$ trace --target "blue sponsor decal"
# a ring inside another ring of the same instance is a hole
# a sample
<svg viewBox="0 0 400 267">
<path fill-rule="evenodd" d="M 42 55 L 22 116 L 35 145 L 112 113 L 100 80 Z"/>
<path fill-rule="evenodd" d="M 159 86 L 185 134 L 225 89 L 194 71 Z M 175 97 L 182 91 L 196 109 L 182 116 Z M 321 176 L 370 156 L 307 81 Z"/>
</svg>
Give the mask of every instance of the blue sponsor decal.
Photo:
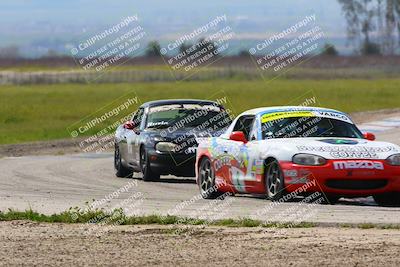
<svg viewBox="0 0 400 267">
<path fill-rule="evenodd" d="M 321 139 L 323 140 L 318 140 L 325 143 L 326 143 L 338 145 L 354 145 L 358 144 L 358 141 L 353 140 L 341 139 Z"/>
</svg>

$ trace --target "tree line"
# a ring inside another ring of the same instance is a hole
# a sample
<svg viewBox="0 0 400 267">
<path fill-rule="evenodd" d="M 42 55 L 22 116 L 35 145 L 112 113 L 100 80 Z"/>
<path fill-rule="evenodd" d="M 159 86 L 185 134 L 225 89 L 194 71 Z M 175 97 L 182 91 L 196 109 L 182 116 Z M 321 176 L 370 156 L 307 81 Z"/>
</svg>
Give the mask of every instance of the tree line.
<svg viewBox="0 0 400 267">
<path fill-rule="evenodd" d="M 356 52 L 362 54 L 380 54 L 391 55 L 398 52 L 400 43 L 400 0 L 338 0 L 347 23 L 347 35 L 349 43 L 352 43 L 356 48 Z"/>
<path fill-rule="evenodd" d="M 185 56 L 189 56 L 196 53 L 196 52 L 200 51 L 206 47 L 213 47 L 210 49 L 208 49 L 208 52 L 213 52 L 219 49 L 217 45 L 209 42 L 205 42 L 204 39 L 200 39 L 194 49 L 188 49 L 193 46 L 193 44 L 183 43 L 179 46 L 178 53 L 185 53 Z M 145 53 L 146 56 L 151 57 L 160 56 L 162 55 L 161 50 L 161 46 L 158 41 L 152 41 L 148 43 Z M 327 55 L 334 56 L 338 55 L 339 53 L 334 45 L 327 43 L 321 50 L 321 54 Z M 248 49 L 241 49 L 235 56 L 250 56 Z M 189 54 L 184 52 L 190 50 Z"/>
</svg>

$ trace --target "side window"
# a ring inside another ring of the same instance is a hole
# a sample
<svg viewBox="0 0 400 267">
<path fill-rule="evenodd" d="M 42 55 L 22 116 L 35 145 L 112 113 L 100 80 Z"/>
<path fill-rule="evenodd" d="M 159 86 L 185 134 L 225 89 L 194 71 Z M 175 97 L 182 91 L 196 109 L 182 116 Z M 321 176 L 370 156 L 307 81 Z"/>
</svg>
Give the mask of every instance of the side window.
<svg viewBox="0 0 400 267">
<path fill-rule="evenodd" d="M 137 111 L 136 111 L 132 118 L 132 122 L 134 123 L 135 127 L 135 128 L 140 126 L 142 119 L 144 111 L 144 110 L 145 109 L 141 108 Z"/>
<path fill-rule="evenodd" d="M 249 140 L 250 135 L 254 120 L 254 116 L 250 115 L 244 115 L 238 119 L 233 129 L 233 131 L 240 131 L 244 132 L 245 135 L 248 140 Z"/>
</svg>

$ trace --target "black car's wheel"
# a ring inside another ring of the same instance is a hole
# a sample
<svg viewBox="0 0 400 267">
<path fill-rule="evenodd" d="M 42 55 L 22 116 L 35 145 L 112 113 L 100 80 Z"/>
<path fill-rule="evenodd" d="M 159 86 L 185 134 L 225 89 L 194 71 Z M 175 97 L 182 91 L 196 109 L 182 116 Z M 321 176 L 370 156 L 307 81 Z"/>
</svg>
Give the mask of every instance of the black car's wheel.
<svg viewBox="0 0 400 267">
<path fill-rule="evenodd" d="M 321 204 L 326 205 L 333 205 L 337 203 L 339 201 L 340 197 L 332 195 L 323 195 L 323 199 L 321 203 Z"/>
<path fill-rule="evenodd" d="M 270 162 L 266 165 L 265 180 L 266 194 L 267 198 L 273 201 L 277 201 L 284 198 L 283 197 L 287 194 L 286 193 L 284 185 L 284 178 L 280 167 L 278 161 L 274 160 Z"/>
<path fill-rule="evenodd" d="M 219 196 L 219 192 L 218 192 L 216 187 L 215 186 L 215 175 L 211 162 L 209 158 L 204 158 L 201 162 L 199 168 L 199 186 L 201 194 L 204 199 L 214 199 L 218 197 Z"/>
<path fill-rule="evenodd" d="M 121 156 L 120 151 L 118 145 L 115 146 L 114 159 L 114 167 L 116 171 L 115 175 L 118 177 L 131 177 L 132 175 L 132 171 L 129 169 L 123 166 L 121 162 Z"/>
<path fill-rule="evenodd" d="M 389 193 L 372 196 L 377 204 L 381 206 L 392 207 L 400 207 L 400 192 L 391 192 L 393 193 Z"/>
<path fill-rule="evenodd" d="M 152 171 L 151 168 L 150 163 L 147 152 L 143 147 L 140 152 L 140 163 L 143 176 L 142 177 L 143 181 L 155 181 L 160 179 L 160 174 L 158 174 Z"/>
</svg>

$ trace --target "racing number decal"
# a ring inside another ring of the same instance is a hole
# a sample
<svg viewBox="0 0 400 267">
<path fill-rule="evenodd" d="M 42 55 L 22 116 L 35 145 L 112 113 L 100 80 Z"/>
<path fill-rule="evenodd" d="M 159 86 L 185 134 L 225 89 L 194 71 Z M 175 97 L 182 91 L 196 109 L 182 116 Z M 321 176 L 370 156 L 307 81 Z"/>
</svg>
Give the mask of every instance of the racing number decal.
<svg viewBox="0 0 400 267">
<path fill-rule="evenodd" d="M 233 185 L 235 189 L 239 192 L 246 192 L 246 187 L 244 182 L 245 178 L 245 173 L 240 169 L 235 166 L 231 166 L 230 169 L 232 180 Z"/>
<path fill-rule="evenodd" d="M 237 191 L 242 192 L 246 192 L 246 181 L 257 181 L 257 174 L 260 170 L 259 171 L 259 166 L 256 165 L 260 163 L 260 160 L 256 160 L 257 154 L 255 150 L 256 146 L 254 146 L 250 143 L 246 144 L 234 144 L 240 146 L 240 152 L 235 157 L 236 166 L 232 165 L 230 168 L 230 173 L 233 185 Z"/>
</svg>

